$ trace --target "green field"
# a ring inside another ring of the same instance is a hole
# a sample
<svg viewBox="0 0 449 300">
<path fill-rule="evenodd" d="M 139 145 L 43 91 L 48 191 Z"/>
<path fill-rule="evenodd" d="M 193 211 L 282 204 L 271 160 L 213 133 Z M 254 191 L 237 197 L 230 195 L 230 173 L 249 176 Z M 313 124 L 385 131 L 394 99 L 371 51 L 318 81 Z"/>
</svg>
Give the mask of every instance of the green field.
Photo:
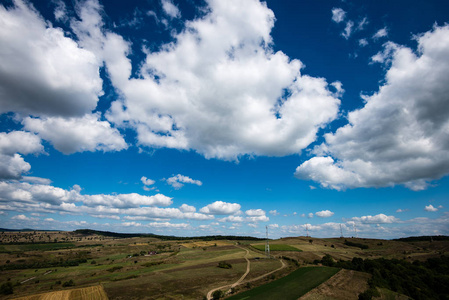
<svg viewBox="0 0 449 300">
<path fill-rule="evenodd" d="M 284 244 L 273 244 L 268 247 L 270 247 L 270 251 L 303 251 L 293 246 L 292 246 Z M 265 249 L 265 244 L 252 244 L 251 246 L 256 249 L 262 251 L 266 250 Z"/>
<path fill-rule="evenodd" d="M 231 297 L 226 299 L 233 300 L 260 299 L 272 299 L 295 300 L 327 280 L 339 271 L 339 268 L 321 267 L 303 267 L 280 279 L 253 289 Z"/>
</svg>

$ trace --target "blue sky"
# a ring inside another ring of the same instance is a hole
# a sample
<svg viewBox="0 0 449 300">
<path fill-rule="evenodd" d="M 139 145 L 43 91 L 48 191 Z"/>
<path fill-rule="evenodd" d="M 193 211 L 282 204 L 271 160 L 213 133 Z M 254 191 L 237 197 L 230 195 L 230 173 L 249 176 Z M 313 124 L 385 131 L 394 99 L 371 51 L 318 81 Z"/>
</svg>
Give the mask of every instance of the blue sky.
<svg viewBox="0 0 449 300">
<path fill-rule="evenodd" d="M 187 236 L 219 234 L 263 236 L 268 225 L 272 237 L 296 236 L 308 234 L 318 237 L 340 236 L 341 227 L 345 236 L 392 238 L 407 236 L 449 234 L 448 189 L 449 153 L 449 45 L 448 4 L 444 1 L 363 1 L 204 1 L 187 0 L 109 1 L 16 1 L 0 1 L 0 227 L 71 230 L 85 228 L 123 232 L 138 232 Z"/>
</svg>

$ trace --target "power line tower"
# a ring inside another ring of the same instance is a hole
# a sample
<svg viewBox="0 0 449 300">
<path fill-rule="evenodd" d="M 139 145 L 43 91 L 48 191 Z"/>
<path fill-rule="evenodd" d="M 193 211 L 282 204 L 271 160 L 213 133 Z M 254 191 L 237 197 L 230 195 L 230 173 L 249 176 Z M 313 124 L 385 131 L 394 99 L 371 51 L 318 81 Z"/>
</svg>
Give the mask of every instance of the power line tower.
<svg viewBox="0 0 449 300">
<path fill-rule="evenodd" d="M 308 226 L 308 224 L 306 224 L 306 237 L 309 237 Z"/>
<path fill-rule="evenodd" d="M 343 238 L 344 236 L 343 235 L 342 228 L 342 224 L 340 224 L 340 228 L 341 236 L 339 237 Z"/>
<path fill-rule="evenodd" d="M 265 255 L 268 257 L 266 258 L 270 258 L 270 250 L 269 246 L 268 231 L 268 226 L 266 226 L 266 240 L 265 251 Z"/>
<path fill-rule="evenodd" d="M 353 226 L 355 234 L 355 237 L 358 238 L 356 225 L 354 221 Z"/>
</svg>

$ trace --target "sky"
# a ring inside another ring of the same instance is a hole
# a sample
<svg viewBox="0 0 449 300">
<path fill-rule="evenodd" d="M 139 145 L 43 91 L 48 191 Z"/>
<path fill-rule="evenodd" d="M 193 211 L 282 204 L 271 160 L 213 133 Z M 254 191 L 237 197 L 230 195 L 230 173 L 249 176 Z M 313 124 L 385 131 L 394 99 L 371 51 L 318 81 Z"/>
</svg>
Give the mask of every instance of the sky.
<svg viewBox="0 0 449 300">
<path fill-rule="evenodd" d="M 180 236 L 233 235 L 265 236 L 267 227 L 271 238 L 290 236 L 392 238 L 422 235 L 449 235 L 449 24 L 449 3 L 443 0 L 391 1 L 386 0 L 346 1 L 171 0 L 119 1 L 82 0 L 52 1 L 0 0 L 0 227 L 13 229 L 72 230 L 83 228 L 121 232 L 149 233 Z"/>
</svg>

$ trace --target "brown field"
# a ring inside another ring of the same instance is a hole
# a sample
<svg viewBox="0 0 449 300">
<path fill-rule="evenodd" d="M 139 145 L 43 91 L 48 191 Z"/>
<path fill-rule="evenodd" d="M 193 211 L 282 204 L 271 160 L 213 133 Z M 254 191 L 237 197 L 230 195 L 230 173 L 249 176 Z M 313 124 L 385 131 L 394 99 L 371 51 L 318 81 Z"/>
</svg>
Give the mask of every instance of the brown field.
<svg viewBox="0 0 449 300">
<path fill-rule="evenodd" d="M 363 292 L 369 287 L 367 282 L 370 277 L 370 274 L 355 271 L 342 269 L 335 275 L 327 281 L 300 298 L 300 300 L 322 300 L 326 299 L 345 300 L 358 299 L 358 295 Z"/>
<path fill-rule="evenodd" d="M 109 300 L 102 286 L 98 285 L 89 287 L 73 289 L 46 293 L 29 296 L 17 298 L 14 300 L 75 300 L 73 299 L 82 300 Z"/>
<path fill-rule="evenodd" d="M 183 246 L 187 248 L 193 248 L 197 247 L 199 248 L 217 246 L 225 246 L 234 244 L 228 241 L 195 241 L 193 242 L 186 243 L 180 244 Z"/>
</svg>

